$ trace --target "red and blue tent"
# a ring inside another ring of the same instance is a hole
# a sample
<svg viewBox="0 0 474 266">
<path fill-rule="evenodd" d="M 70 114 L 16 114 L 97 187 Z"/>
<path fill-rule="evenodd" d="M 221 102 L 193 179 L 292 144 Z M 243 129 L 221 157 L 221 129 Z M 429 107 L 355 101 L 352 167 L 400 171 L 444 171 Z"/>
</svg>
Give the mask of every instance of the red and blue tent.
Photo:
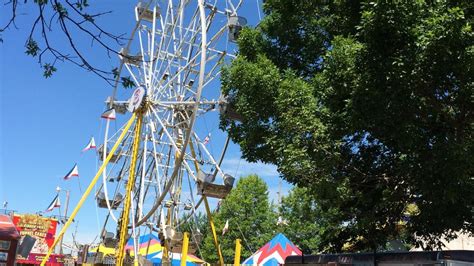
<svg viewBox="0 0 474 266">
<path fill-rule="evenodd" d="M 285 236 L 281 233 L 279 233 L 271 240 L 267 243 L 251 256 L 245 260 L 242 264 L 245 265 L 271 266 L 275 266 L 282 265 L 287 256 L 294 255 L 302 255 L 302 252 Z"/>
<path fill-rule="evenodd" d="M 163 248 L 157 235 L 151 233 L 149 234 L 140 236 L 137 240 L 139 254 L 146 257 L 154 266 L 158 266 L 162 265 Z M 199 258 L 191 254 L 187 254 L 186 265 L 189 266 L 193 266 L 205 264 L 205 262 Z M 170 253 L 168 255 L 172 266 L 181 266 L 181 253 Z M 133 250 L 134 248 L 133 239 L 129 239 L 125 248 L 126 250 L 130 250 L 130 253 L 133 257 L 134 253 Z"/>
</svg>

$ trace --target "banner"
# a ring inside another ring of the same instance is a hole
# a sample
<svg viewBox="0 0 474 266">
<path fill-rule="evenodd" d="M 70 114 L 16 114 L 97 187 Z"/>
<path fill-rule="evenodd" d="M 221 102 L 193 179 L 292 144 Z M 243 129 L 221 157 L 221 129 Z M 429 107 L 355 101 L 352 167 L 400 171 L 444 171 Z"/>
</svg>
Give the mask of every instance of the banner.
<svg viewBox="0 0 474 266">
<path fill-rule="evenodd" d="M 28 259 L 21 259 L 18 257 L 16 262 L 18 263 L 16 264 L 33 264 L 38 265 L 42 262 L 43 258 L 47 255 L 43 254 L 38 254 L 30 253 Z M 47 266 L 63 266 L 66 261 L 63 255 L 56 254 L 52 254 L 49 258 Z"/>
<path fill-rule="evenodd" d="M 13 222 L 19 232 L 21 237 L 20 244 L 21 244 L 25 236 L 28 235 L 35 238 L 36 240 L 32 249 L 29 257 L 27 258 L 21 257 L 19 254 L 17 257 L 18 260 L 29 260 L 36 261 L 39 254 L 46 254 L 54 242 L 55 238 L 56 230 L 58 221 L 54 219 L 31 214 L 27 214 L 21 215 L 15 214 L 13 218 Z"/>
</svg>

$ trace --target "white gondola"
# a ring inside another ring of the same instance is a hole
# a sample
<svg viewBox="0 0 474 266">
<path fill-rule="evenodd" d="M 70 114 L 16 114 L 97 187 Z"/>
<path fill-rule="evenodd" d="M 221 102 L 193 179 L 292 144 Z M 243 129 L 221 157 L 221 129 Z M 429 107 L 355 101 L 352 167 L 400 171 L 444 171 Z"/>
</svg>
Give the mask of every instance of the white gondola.
<svg viewBox="0 0 474 266">
<path fill-rule="evenodd" d="M 148 22 L 153 22 L 153 10 L 147 8 L 147 4 L 142 2 L 139 2 L 135 8 L 137 16 L 143 20 L 150 21 Z M 156 7 L 155 8 L 155 18 L 159 18 L 160 14 L 160 10 Z"/>
<path fill-rule="evenodd" d="M 187 211 L 192 210 L 193 207 L 192 204 L 188 204 L 190 203 L 184 205 L 184 210 Z"/>
<path fill-rule="evenodd" d="M 120 149 L 116 149 L 118 150 L 112 156 L 110 160 L 109 159 L 109 163 L 116 163 L 120 156 Z M 103 158 L 103 145 L 100 145 L 97 150 L 99 155 L 99 159 L 102 160 Z M 107 157 L 109 154 L 110 153 L 107 153 Z"/>
<path fill-rule="evenodd" d="M 120 114 L 125 114 L 127 111 L 127 102 L 118 102 L 114 100 L 111 99 L 111 97 L 108 97 L 105 102 L 106 104 L 106 106 L 110 107 L 111 105 L 111 108 L 115 109 L 116 112 Z"/>
<path fill-rule="evenodd" d="M 229 41 L 236 42 L 238 38 L 239 34 L 243 27 L 247 24 L 247 20 L 243 17 L 234 15 L 230 15 L 228 19 L 229 37 Z"/>
<path fill-rule="evenodd" d="M 235 178 L 229 175 L 225 174 L 224 177 L 224 184 L 222 185 L 212 183 L 216 176 L 209 174 L 200 171 L 198 175 L 197 188 L 198 186 L 198 195 L 203 195 L 214 198 L 223 199 L 229 194 L 232 189 Z"/>
<path fill-rule="evenodd" d="M 159 234 L 160 241 L 167 240 L 169 244 L 170 251 L 174 253 L 182 253 L 184 234 L 176 230 L 172 226 L 166 225 L 163 230 Z M 188 247 L 188 253 L 193 254 L 198 250 L 198 246 L 202 240 L 202 234 L 198 232 L 192 235 L 189 240 Z"/>
<path fill-rule="evenodd" d="M 113 200 L 109 200 L 109 202 L 111 209 L 116 209 L 119 207 L 123 200 L 123 194 L 122 196 L 119 192 L 114 198 Z M 98 207 L 103 208 L 107 208 L 107 204 L 106 200 L 105 195 L 102 191 L 97 197 L 97 201 Z"/>
<path fill-rule="evenodd" d="M 139 53 L 136 55 L 130 55 L 126 49 L 122 48 L 121 49 L 119 52 L 119 58 L 126 64 L 136 66 L 140 66 L 143 58 L 141 53 Z"/>
<path fill-rule="evenodd" d="M 220 99 L 219 100 L 219 111 L 222 116 L 231 120 L 238 121 L 242 122 L 243 118 L 242 115 L 235 110 L 235 107 L 233 102 L 234 100 L 232 96 L 226 95 L 221 95 Z"/>
<path fill-rule="evenodd" d="M 102 241 L 104 245 L 105 246 L 111 248 L 115 248 L 115 247 L 117 243 L 117 239 L 114 237 L 114 233 L 106 231 L 104 231 L 102 237 Z"/>
</svg>

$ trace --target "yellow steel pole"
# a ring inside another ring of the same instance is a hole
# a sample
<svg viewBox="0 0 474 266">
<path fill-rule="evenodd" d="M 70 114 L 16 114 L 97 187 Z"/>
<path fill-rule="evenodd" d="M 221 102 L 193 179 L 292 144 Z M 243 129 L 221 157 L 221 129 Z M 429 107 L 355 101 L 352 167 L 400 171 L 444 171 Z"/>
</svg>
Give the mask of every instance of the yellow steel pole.
<svg viewBox="0 0 474 266">
<path fill-rule="evenodd" d="M 218 253 L 219 261 L 220 265 L 223 266 L 224 264 L 224 262 L 222 254 L 218 240 L 216 232 L 214 223 L 212 218 L 212 214 L 210 210 L 209 204 L 207 198 L 207 196 L 203 196 L 206 210 L 210 225 L 214 240 L 214 243 Z"/>
<path fill-rule="evenodd" d="M 215 229 L 215 226 L 213 222 L 212 216 L 206 196 L 202 196 L 203 201 L 204 199 L 207 214 L 209 221 L 212 233 L 213 233 L 213 237 L 215 246 L 218 252 L 218 254 L 220 265 L 224 265 L 224 262 L 222 254 Z M 193 158 L 196 158 L 196 156 L 193 143 L 191 141 L 190 144 L 190 148 Z M 196 170 L 196 174 L 200 173 L 199 172 L 199 166 L 196 159 L 194 162 Z"/>
<path fill-rule="evenodd" d="M 127 182 L 126 195 L 123 208 L 122 215 L 120 219 L 120 230 L 119 243 L 117 251 L 117 258 L 116 265 L 121 266 L 123 265 L 125 246 L 128 230 L 129 217 L 129 213 L 131 205 L 132 198 L 131 197 L 131 193 L 134 187 L 135 179 L 135 169 L 138 153 L 141 136 L 142 121 L 143 115 L 140 113 L 138 116 L 137 122 L 135 126 L 134 139 L 132 150 L 132 155 L 130 168 L 129 173 L 129 178 Z M 134 265 L 138 266 L 138 261 L 134 259 Z M 139 256 L 136 253 L 135 256 Z"/>
<path fill-rule="evenodd" d="M 183 244 L 182 248 L 181 261 L 180 265 L 182 266 L 186 266 L 187 257 L 189 241 L 189 233 L 187 232 L 185 232 L 183 238 Z"/>
<path fill-rule="evenodd" d="M 69 218 L 66 223 L 63 227 L 58 236 L 53 243 L 53 245 L 49 248 L 48 252 L 41 262 L 41 266 L 44 266 L 48 260 L 58 242 L 63 236 L 65 232 L 72 222 L 85 201 L 95 185 L 105 168 L 108 163 L 114 154 L 120 143 L 122 141 L 136 117 L 133 113 L 132 116 L 129 120 L 107 157 L 101 166 L 93 179 L 86 190 Z"/>
<path fill-rule="evenodd" d="M 169 256 L 168 253 L 170 249 L 169 247 L 170 241 L 169 241 L 165 239 L 163 246 L 162 260 L 162 264 L 165 266 L 169 266 L 170 264 Z M 169 207 L 167 211 L 166 224 L 170 224 L 171 220 L 171 212 Z M 164 229 L 165 228 L 161 229 L 164 230 Z"/>
<path fill-rule="evenodd" d="M 198 163 L 196 159 L 196 155 L 192 141 L 190 141 L 189 144 L 190 150 L 192 155 L 194 159 L 194 163 L 196 171 L 196 175 L 198 175 L 199 171 L 199 167 Z"/>
<path fill-rule="evenodd" d="M 234 262 L 234 266 L 240 266 L 241 249 L 241 241 L 240 239 L 236 239 L 235 254 Z"/>
</svg>

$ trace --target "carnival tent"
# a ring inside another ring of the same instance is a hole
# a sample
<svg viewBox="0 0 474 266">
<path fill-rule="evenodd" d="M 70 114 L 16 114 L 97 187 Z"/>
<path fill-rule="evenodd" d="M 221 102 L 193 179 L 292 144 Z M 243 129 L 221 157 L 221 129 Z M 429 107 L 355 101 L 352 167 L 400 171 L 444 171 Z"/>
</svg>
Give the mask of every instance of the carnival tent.
<svg viewBox="0 0 474 266">
<path fill-rule="evenodd" d="M 271 266 L 277 266 L 283 264 L 287 256 L 294 255 L 301 255 L 302 253 L 288 238 L 281 233 L 279 233 L 271 240 L 258 250 L 251 256 L 245 260 L 242 264 L 245 265 Z"/>
<path fill-rule="evenodd" d="M 197 257 L 191 254 L 188 254 L 186 260 L 186 264 L 187 266 L 191 266 L 202 265 L 206 262 Z M 148 256 L 147 257 L 148 260 L 153 263 L 154 266 L 162 265 L 162 258 L 163 252 L 158 252 L 158 253 Z M 181 254 L 177 253 L 171 253 L 170 257 L 169 257 L 171 264 L 171 266 L 180 266 L 181 260 Z"/>
<path fill-rule="evenodd" d="M 143 256 L 148 256 L 152 254 L 154 254 L 161 251 L 162 247 L 159 238 L 155 235 L 151 233 L 149 234 L 140 236 L 137 240 L 138 249 L 138 253 Z M 130 250 L 131 257 L 132 256 L 134 256 L 134 250 L 133 239 L 129 239 L 125 247 L 125 250 Z"/>
</svg>

